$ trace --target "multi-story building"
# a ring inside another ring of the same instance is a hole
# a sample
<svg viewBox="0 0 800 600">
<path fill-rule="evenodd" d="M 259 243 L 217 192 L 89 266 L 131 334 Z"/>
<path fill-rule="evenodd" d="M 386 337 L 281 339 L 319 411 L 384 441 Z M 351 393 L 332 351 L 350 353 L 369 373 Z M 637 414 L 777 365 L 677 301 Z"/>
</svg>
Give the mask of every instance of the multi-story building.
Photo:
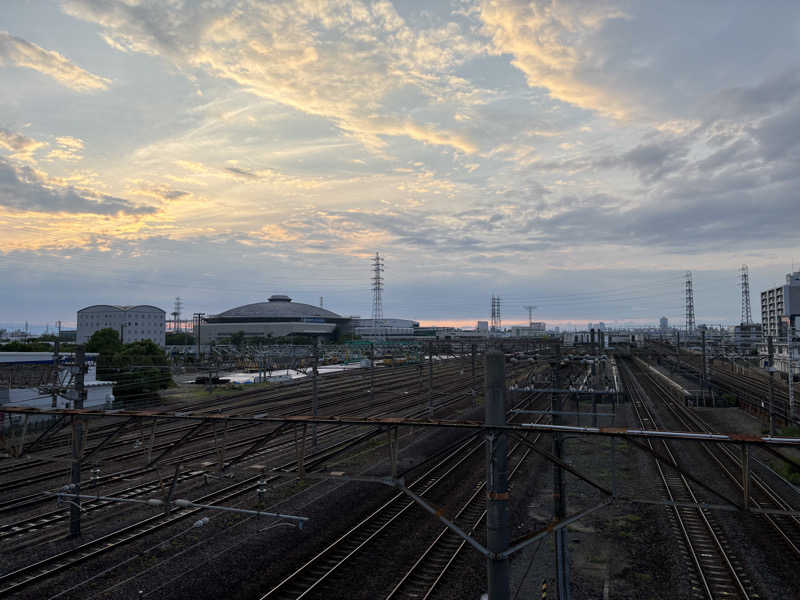
<svg viewBox="0 0 800 600">
<path fill-rule="evenodd" d="M 787 318 L 793 321 L 800 316 L 800 271 L 786 275 L 786 284 L 760 292 L 761 294 L 762 333 L 765 339 L 770 336 L 776 339 L 786 337 L 786 330 Z"/>
<path fill-rule="evenodd" d="M 165 346 L 166 311 L 154 306 L 146 305 L 129 306 L 123 305 L 94 305 L 82 309 L 77 312 L 77 330 L 76 339 L 79 344 L 86 343 L 95 332 L 105 328 L 112 328 L 118 332 L 123 343 L 128 343 L 145 340 L 150 340 L 162 347 Z"/>
<path fill-rule="evenodd" d="M 667 317 L 663 315 L 660 319 L 659 324 L 659 329 L 663 331 L 667 330 L 669 327 L 669 322 Z"/>
<path fill-rule="evenodd" d="M 794 366 L 793 371 L 797 370 L 797 363 L 800 358 L 797 337 L 800 326 L 800 270 L 786 275 L 785 284 L 761 292 L 762 334 L 763 338 L 759 350 L 759 354 L 763 360 L 768 360 L 769 347 L 768 340 L 771 336 L 773 344 L 773 365 L 779 371 L 788 373 L 790 361 Z"/>
</svg>

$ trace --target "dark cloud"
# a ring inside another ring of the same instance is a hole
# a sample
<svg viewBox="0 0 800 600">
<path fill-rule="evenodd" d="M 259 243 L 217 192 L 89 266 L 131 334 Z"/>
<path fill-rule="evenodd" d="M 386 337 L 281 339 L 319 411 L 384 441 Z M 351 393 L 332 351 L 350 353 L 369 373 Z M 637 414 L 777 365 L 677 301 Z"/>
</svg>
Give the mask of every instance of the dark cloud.
<svg viewBox="0 0 800 600">
<path fill-rule="evenodd" d="M 242 177 L 253 180 L 259 179 L 259 176 L 256 174 L 240 168 L 232 167 L 226 167 L 225 171 L 237 176 Z"/>
<path fill-rule="evenodd" d="M 48 186 L 33 169 L 25 166 L 17 168 L 7 161 L 0 158 L 0 205 L 14 209 L 41 212 L 85 213 L 103 215 L 132 214 L 150 214 L 155 212 L 155 208 L 147 206 L 137 206 L 126 200 L 108 195 L 95 193 L 70 187 L 58 188 Z"/>
<path fill-rule="evenodd" d="M 654 182 L 680 169 L 686 164 L 686 157 L 689 151 L 689 147 L 682 139 L 670 139 L 652 143 L 639 145 L 625 154 L 621 157 L 622 162 L 628 165 L 638 172 L 639 176 L 645 181 Z"/>
</svg>

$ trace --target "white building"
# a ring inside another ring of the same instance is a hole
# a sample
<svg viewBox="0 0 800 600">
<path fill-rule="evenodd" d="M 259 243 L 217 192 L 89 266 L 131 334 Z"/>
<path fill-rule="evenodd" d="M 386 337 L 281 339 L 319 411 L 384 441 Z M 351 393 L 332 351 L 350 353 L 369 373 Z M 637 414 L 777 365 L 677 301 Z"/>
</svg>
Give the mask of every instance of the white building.
<svg viewBox="0 0 800 600">
<path fill-rule="evenodd" d="M 769 351 L 768 338 L 772 336 L 773 344 L 773 365 L 779 372 L 788 373 L 790 361 L 792 365 L 792 371 L 796 376 L 800 354 L 800 342 L 798 342 L 798 332 L 800 328 L 800 270 L 786 275 L 785 285 L 769 289 L 761 292 L 762 333 L 763 339 L 758 351 L 762 361 L 768 361 Z"/>
<path fill-rule="evenodd" d="M 761 292 L 762 333 L 765 339 L 769 336 L 776 338 L 786 338 L 786 318 L 793 320 L 800 316 L 800 271 L 786 275 L 786 284 L 770 289 Z"/>
<path fill-rule="evenodd" d="M 488 335 L 489 331 L 489 325 L 488 321 L 477 321 L 476 326 L 476 332 L 477 332 L 484 335 Z"/>
<path fill-rule="evenodd" d="M 119 305 L 94 305 L 82 309 L 77 312 L 77 329 L 76 340 L 78 344 L 86 343 L 95 332 L 105 328 L 112 328 L 118 332 L 123 343 L 128 343 L 145 340 L 150 340 L 162 347 L 165 346 L 166 313 L 162 309 L 148 305 L 127 306 Z"/>
<path fill-rule="evenodd" d="M 354 334 L 364 339 L 388 339 L 400 337 L 413 337 L 420 326 L 419 322 L 407 319 L 393 318 L 385 318 L 376 323 L 373 319 L 364 319 L 355 317 L 351 320 Z"/>
<path fill-rule="evenodd" d="M 542 338 L 546 336 L 546 324 L 543 322 L 534 322 L 527 326 L 518 326 L 516 325 L 511 327 L 511 335 L 514 337 L 529 337 Z"/>
</svg>

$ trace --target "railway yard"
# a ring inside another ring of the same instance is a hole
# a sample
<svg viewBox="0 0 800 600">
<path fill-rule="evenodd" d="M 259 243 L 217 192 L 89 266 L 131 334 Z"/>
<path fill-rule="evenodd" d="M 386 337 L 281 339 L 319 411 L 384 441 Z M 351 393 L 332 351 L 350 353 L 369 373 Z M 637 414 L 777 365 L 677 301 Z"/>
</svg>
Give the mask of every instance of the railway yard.
<svg viewBox="0 0 800 600">
<path fill-rule="evenodd" d="M 480 598 L 487 590 L 487 525 L 493 500 L 506 500 L 510 527 L 509 576 L 511 598 L 563 598 L 565 584 L 572 598 L 800 598 L 800 488 L 800 454 L 786 383 L 774 382 L 771 407 L 767 378 L 756 369 L 715 360 L 701 394 L 697 393 L 702 362 L 698 354 L 655 344 L 590 360 L 568 356 L 558 347 L 504 347 L 506 429 L 484 427 L 488 373 L 484 354 L 439 356 L 423 363 L 347 370 L 218 395 L 165 396 L 162 405 L 144 411 L 53 411 L 52 427 L 25 431 L 25 411 L 10 414 L 18 424 L 4 432 L 5 453 L 0 460 L 0 597 L 28 599 L 53 598 Z M 495 460 L 487 446 L 500 433 L 507 442 L 509 493 L 499 495 L 487 488 L 487 470 Z M 82 432 L 79 499 L 71 486 L 75 431 Z M 556 532 L 564 532 L 565 553 L 554 551 Z M 80 536 L 69 535 L 79 512 Z"/>
</svg>

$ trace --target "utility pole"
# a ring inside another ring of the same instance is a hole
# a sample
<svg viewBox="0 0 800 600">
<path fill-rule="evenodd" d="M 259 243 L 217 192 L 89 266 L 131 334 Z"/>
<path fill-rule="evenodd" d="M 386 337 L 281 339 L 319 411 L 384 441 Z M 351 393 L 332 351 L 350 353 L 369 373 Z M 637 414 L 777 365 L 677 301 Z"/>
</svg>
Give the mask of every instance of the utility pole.
<svg viewBox="0 0 800 600">
<path fill-rule="evenodd" d="M 319 352 L 319 338 L 314 343 L 313 354 L 312 383 L 312 416 L 317 418 L 318 414 L 319 397 L 318 399 L 318 374 Z M 317 436 L 317 424 L 316 422 L 312 424 L 312 450 L 316 452 L 318 443 Z"/>
<path fill-rule="evenodd" d="M 75 538 L 81 536 L 81 509 L 80 505 L 81 463 L 83 452 L 83 425 L 82 418 L 77 415 L 72 415 L 72 454 L 71 477 L 71 490 L 75 497 L 70 502 L 70 537 Z M 83 345 L 78 345 L 75 352 L 75 365 L 73 369 L 75 380 L 75 388 L 74 409 L 83 409 L 86 395 L 84 380 L 86 370 L 85 359 L 85 349 Z"/>
<path fill-rule="evenodd" d="M 429 342 L 428 349 L 429 358 L 428 383 L 428 408 L 429 416 L 433 417 L 433 342 Z"/>
<path fill-rule="evenodd" d="M 197 312 L 193 314 L 196 324 L 194 333 L 196 337 L 196 356 L 198 363 L 200 359 L 200 334 L 201 318 L 206 314 Z"/>
<path fill-rule="evenodd" d="M 538 306 L 531 305 L 527 305 L 522 308 L 524 308 L 528 311 L 529 317 L 529 334 L 532 334 L 532 323 L 533 325 L 532 316 L 533 312 L 537 307 Z"/>
<path fill-rule="evenodd" d="M 557 593 L 559 600 L 569 600 L 570 596 L 569 583 L 569 557 L 566 533 L 566 527 L 560 527 L 554 532 Z M 554 481 L 553 492 L 555 521 L 561 521 L 566 515 L 566 508 L 565 485 L 562 469 L 559 465 L 554 464 Z M 553 409 L 552 420 L 553 425 L 561 425 L 562 402 L 560 394 L 560 380 L 558 371 L 560 359 L 560 346 L 556 346 L 556 359 L 551 364 L 552 387 L 554 391 L 552 395 L 552 405 Z M 559 460 L 563 460 L 563 443 L 560 432 L 553 432 L 553 453 Z"/>
<path fill-rule="evenodd" d="M 701 382 L 701 402 L 704 407 L 706 406 L 706 394 L 707 372 L 706 342 L 706 331 L 704 328 L 701 332 L 702 348 L 702 359 Z"/>
<path fill-rule="evenodd" d="M 789 396 L 789 425 L 793 421 L 795 412 L 794 407 L 794 393 L 793 370 L 792 347 L 793 336 L 792 333 L 792 322 L 790 318 L 787 328 L 787 367 L 788 375 L 787 379 L 789 388 L 788 392 Z"/>
<path fill-rule="evenodd" d="M 495 556 L 506 551 L 509 545 L 511 532 L 508 503 L 508 445 L 507 434 L 502 430 L 490 430 L 487 434 L 487 549 Z M 504 400 L 505 382 L 503 353 L 496 350 L 486 352 L 486 398 L 485 421 L 487 427 L 506 425 Z M 508 558 L 487 558 L 488 600 L 508 600 L 510 596 L 510 570 Z"/>
<path fill-rule="evenodd" d="M 370 342 L 370 406 L 374 405 L 375 391 L 375 365 L 374 342 Z"/>
<path fill-rule="evenodd" d="M 774 354 L 773 337 L 769 335 L 767 339 L 768 343 L 768 362 L 769 384 L 769 408 L 768 406 L 770 436 L 774 436 L 775 432 L 774 427 L 774 416 L 773 412 L 774 394 L 774 373 L 775 369 L 774 364 Z"/>
<path fill-rule="evenodd" d="M 473 393 L 477 392 L 476 391 L 476 344 L 473 343 L 471 346 L 471 365 L 472 385 Z"/>
<path fill-rule="evenodd" d="M 592 334 L 594 361 L 592 365 L 592 370 L 594 375 L 593 388 L 596 392 L 599 387 L 600 378 L 599 369 L 599 341 L 600 329 L 596 330 L 592 329 Z M 596 393 L 592 395 L 592 427 L 598 427 L 597 404 L 597 395 Z"/>
<path fill-rule="evenodd" d="M 53 363 L 53 368 L 55 380 L 52 389 L 51 387 L 52 408 L 57 408 L 57 401 L 60 384 L 60 375 L 59 371 L 60 357 L 60 334 L 58 339 L 54 342 Z M 59 329 L 60 327 L 60 321 L 59 323 Z"/>
<path fill-rule="evenodd" d="M 676 329 L 676 359 L 677 363 L 676 368 L 678 373 L 680 373 L 680 331 Z"/>
</svg>

